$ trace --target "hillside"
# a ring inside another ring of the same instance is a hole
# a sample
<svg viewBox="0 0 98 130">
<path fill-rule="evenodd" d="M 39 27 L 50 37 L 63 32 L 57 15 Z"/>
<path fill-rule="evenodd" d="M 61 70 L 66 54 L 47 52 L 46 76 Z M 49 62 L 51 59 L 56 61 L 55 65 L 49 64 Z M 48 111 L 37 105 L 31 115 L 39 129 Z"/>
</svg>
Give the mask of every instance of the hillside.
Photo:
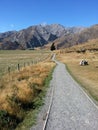
<svg viewBox="0 0 98 130">
<path fill-rule="evenodd" d="M 82 53 L 87 51 L 91 52 L 98 51 L 98 37 L 97 39 L 93 39 L 88 41 L 89 42 L 84 42 L 84 44 L 75 45 L 71 47 L 64 49 L 66 53 L 67 51 L 68 53 L 71 52 L 76 52 L 81 53 L 82 51 Z"/>
<path fill-rule="evenodd" d="M 47 44 L 49 48 L 53 42 L 56 44 L 58 49 L 60 48 L 64 48 L 79 44 L 86 42 L 91 39 L 95 39 L 98 38 L 98 24 L 92 26 L 88 28 L 78 27 L 65 27 L 59 24 L 52 24 L 50 25 L 37 25 L 29 27 L 26 29 L 25 29 L 18 31 L 11 31 L 3 33 L 0 33 L 0 49 L 6 50 L 23 49 L 33 49 L 37 47 L 46 48 L 48 47 L 46 46 Z"/>
<path fill-rule="evenodd" d="M 77 33 L 70 34 L 70 33 L 65 36 L 63 36 L 55 40 L 54 42 L 59 50 L 59 48 L 61 48 L 72 47 L 70 46 L 81 44 L 86 42 L 92 39 L 94 39 L 98 38 L 98 24 L 96 25 L 94 25 L 88 28 L 86 28 L 81 31 Z"/>
<path fill-rule="evenodd" d="M 44 25 L 38 25 L 29 27 L 26 29 L 25 29 L 18 31 L 11 31 L 3 33 L 0 34 L 0 49 L 26 49 L 30 48 L 32 49 L 36 47 L 41 47 L 49 43 L 49 42 L 53 42 L 56 39 L 66 35 L 67 34 L 73 34 L 77 32 L 80 32 L 81 28 L 75 27 L 70 28 L 66 28 L 63 26 L 59 24 L 50 24 L 52 25 L 48 25 L 42 26 Z"/>
</svg>

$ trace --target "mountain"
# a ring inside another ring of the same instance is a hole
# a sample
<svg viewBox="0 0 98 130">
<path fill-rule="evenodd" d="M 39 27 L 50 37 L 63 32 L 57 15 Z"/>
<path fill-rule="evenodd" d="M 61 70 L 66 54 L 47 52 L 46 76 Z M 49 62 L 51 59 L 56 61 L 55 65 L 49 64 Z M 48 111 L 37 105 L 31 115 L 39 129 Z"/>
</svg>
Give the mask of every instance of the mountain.
<svg viewBox="0 0 98 130">
<path fill-rule="evenodd" d="M 59 24 L 53 24 L 49 25 L 39 25 L 31 26 L 25 29 L 18 31 L 9 31 L 4 33 L 0 33 L 0 49 L 5 49 L 3 50 L 10 49 L 33 49 L 37 47 L 42 47 L 46 45 L 51 42 L 57 44 L 58 48 L 62 47 L 62 48 L 71 46 L 75 44 L 79 44 L 84 42 L 88 40 L 89 39 L 97 38 L 98 36 L 98 25 L 93 25 L 93 26 L 89 28 L 79 27 L 65 27 Z"/>
<path fill-rule="evenodd" d="M 84 43 L 88 41 L 89 40 L 93 39 L 97 39 L 98 37 L 98 24 L 94 25 L 88 28 L 80 28 L 76 29 L 76 32 L 75 29 L 73 33 L 71 32 L 73 31 L 71 27 L 71 31 L 70 29 L 71 33 L 70 32 L 66 35 L 59 38 L 54 41 L 54 42 L 57 46 L 58 48 L 62 48 L 69 47 L 75 45 Z"/>
<path fill-rule="evenodd" d="M 26 29 L 25 29 L 18 31 L 11 31 L 3 33 L 0 34 L 0 49 L 26 49 L 30 48 L 41 47 L 49 43 L 50 42 L 52 42 L 57 39 L 70 33 L 71 34 L 76 33 L 76 31 L 79 32 L 78 28 L 75 28 L 75 27 L 71 29 L 72 28 L 66 28 L 63 26 L 59 24 L 53 24 L 49 25 L 38 25 L 29 27 Z"/>
</svg>

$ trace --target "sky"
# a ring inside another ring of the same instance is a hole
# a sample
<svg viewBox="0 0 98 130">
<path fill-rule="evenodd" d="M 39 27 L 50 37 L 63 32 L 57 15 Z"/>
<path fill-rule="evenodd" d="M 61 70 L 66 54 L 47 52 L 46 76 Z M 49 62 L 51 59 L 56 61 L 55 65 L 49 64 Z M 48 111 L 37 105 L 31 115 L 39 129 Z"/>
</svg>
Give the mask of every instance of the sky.
<svg viewBox="0 0 98 130">
<path fill-rule="evenodd" d="M 60 24 L 66 27 L 79 26 L 88 27 L 98 23 L 98 0 L 0 0 L 0 33 L 8 31 L 16 30 L 16 31 L 27 28 L 27 27 L 40 24 Z"/>
</svg>

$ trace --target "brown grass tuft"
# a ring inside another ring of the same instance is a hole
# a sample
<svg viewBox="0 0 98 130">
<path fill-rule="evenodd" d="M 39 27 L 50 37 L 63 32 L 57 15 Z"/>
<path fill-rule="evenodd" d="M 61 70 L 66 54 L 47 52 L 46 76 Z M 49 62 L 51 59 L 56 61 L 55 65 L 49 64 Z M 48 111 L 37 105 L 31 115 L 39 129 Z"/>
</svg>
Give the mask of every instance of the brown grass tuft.
<svg viewBox="0 0 98 130">
<path fill-rule="evenodd" d="M 7 74 L 2 77 L 0 89 L 0 110 L 4 110 L 8 112 L 10 115 L 15 116 L 17 117 L 15 118 L 23 118 L 23 114 L 26 109 L 29 109 L 26 107 L 29 107 L 29 104 L 32 104 L 34 99 L 36 98 L 43 89 L 44 82 L 47 77 L 49 74 L 51 70 L 54 66 L 55 64 L 52 62 L 47 61 L 49 62 L 45 63 L 47 62 L 41 62 L 32 66 L 27 67 L 23 68 L 22 68 L 20 72 L 16 71 L 9 74 Z"/>
<path fill-rule="evenodd" d="M 23 103 L 27 103 L 32 101 L 34 97 L 34 94 L 33 89 L 30 88 L 28 82 L 25 80 L 21 81 L 17 84 L 17 90 L 18 88 L 17 94 L 17 98 Z"/>
</svg>

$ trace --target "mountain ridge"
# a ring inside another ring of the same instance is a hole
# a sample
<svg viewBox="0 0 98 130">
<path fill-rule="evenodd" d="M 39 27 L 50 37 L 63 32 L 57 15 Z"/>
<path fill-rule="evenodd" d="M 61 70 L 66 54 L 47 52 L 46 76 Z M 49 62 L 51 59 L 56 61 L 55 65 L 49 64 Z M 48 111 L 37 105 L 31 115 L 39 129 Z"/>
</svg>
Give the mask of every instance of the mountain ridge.
<svg viewBox="0 0 98 130">
<path fill-rule="evenodd" d="M 42 47 L 48 44 L 48 43 L 55 42 L 57 45 L 58 43 L 58 48 L 63 47 L 67 47 L 71 46 L 75 44 L 83 43 L 84 42 L 90 38 L 93 38 L 91 39 L 98 37 L 98 33 L 96 36 L 96 32 L 98 32 L 98 25 L 98 24 L 92 26 L 88 28 L 80 27 L 65 27 L 62 25 L 58 24 L 42 25 L 41 24 L 37 25 L 31 26 L 25 29 L 23 29 L 19 31 L 9 31 L 4 33 L 0 33 L 0 49 L 6 50 L 9 49 L 33 49 L 37 47 Z"/>
</svg>

